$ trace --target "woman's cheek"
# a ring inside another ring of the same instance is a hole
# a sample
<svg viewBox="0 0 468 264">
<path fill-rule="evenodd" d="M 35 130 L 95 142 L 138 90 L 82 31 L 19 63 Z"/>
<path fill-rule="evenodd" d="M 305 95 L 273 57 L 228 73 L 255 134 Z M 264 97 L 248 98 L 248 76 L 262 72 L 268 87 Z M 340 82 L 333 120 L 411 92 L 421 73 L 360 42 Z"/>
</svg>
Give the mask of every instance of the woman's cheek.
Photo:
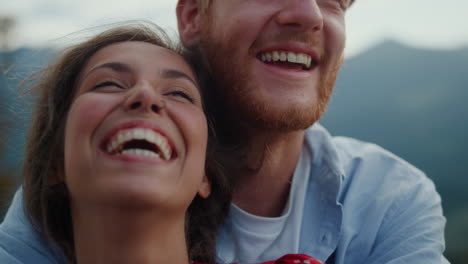
<svg viewBox="0 0 468 264">
<path fill-rule="evenodd" d="M 105 117 L 111 109 L 109 100 L 105 100 L 104 94 L 94 94 L 90 93 L 81 95 L 75 99 L 72 105 L 68 114 L 67 121 L 67 127 L 70 127 L 73 131 L 79 132 L 75 134 L 81 135 L 84 130 L 94 130 L 98 125 Z"/>
<path fill-rule="evenodd" d="M 200 148 L 204 150 L 206 149 L 208 135 L 207 122 L 205 115 L 202 109 L 196 105 L 184 103 L 176 102 L 168 102 L 166 106 L 167 107 L 168 115 L 174 120 L 175 124 L 178 128 L 184 138 L 185 143 L 190 146 L 191 143 L 195 145 L 190 147 Z"/>
</svg>

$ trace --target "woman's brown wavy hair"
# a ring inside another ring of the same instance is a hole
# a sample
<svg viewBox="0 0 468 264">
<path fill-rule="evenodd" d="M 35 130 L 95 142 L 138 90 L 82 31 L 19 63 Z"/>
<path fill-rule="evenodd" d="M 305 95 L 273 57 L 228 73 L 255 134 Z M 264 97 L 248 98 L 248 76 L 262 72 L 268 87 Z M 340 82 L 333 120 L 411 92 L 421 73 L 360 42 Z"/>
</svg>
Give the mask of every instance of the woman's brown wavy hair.
<svg viewBox="0 0 468 264">
<path fill-rule="evenodd" d="M 156 25 L 146 22 L 145 23 L 129 24 L 109 29 L 82 43 L 73 46 L 65 50 L 55 63 L 39 73 L 39 82 L 32 88 L 32 92 L 36 97 L 37 101 L 32 116 L 32 122 L 27 140 L 25 160 L 23 169 L 24 177 L 24 192 L 25 213 L 38 231 L 47 238 L 51 247 L 59 246 L 69 261 L 75 263 L 75 256 L 70 208 L 69 194 L 65 184 L 57 181 L 64 172 L 64 131 L 67 115 L 75 94 L 77 78 L 86 63 L 98 50 L 115 43 L 130 41 L 140 41 L 149 43 L 169 49 L 179 54 L 183 54 L 182 47 L 170 39 L 167 34 Z M 228 211 L 231 195 L 232 184 L 224 172 L 218 158 L 219 149 L 210 120 L 211 116 L 207 115 L 209 134 L 205 170 L 212 186 L 211 195 L 206 199 L 197 196 L 189 206 L 186 216 L 186 233 L 189 256 L 191 260 L 208 263 L 214 263 L 216 239 L 216 230 L 220 226 Z M 203 69 L 195 71 L 198 79 L 203 79 Z M 206 88 L 201 85 L 202 98 Z M 204 104 L 205 109 L 210 106 Z"/>
</svg>

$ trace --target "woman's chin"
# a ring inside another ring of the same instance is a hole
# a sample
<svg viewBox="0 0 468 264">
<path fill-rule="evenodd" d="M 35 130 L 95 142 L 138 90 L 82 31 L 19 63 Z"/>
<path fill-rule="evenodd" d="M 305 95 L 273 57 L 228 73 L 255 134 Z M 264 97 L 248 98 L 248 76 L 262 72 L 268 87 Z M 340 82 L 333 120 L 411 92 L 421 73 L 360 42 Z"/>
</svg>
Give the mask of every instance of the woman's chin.
<svg viewBox="0 0 468 264">
<path fill-rule="evenodd" d="M 158 192 L 154 186 L 136 186 L 126 185 L 124 186 L 120 185 L 108 186 L 99 190 L 101 188 L 93 188 L 81 195 L 77 194 L 72 196 L 73 202 L 81 207 L 97 208 L 100 210 L 113 209 L 113 208 L 121 210 L 153 210 L 158 209 L 165 210 L 169 210 L 173 205 L 170 201 L 169 193 L 165 192 Z"/>
</svg>

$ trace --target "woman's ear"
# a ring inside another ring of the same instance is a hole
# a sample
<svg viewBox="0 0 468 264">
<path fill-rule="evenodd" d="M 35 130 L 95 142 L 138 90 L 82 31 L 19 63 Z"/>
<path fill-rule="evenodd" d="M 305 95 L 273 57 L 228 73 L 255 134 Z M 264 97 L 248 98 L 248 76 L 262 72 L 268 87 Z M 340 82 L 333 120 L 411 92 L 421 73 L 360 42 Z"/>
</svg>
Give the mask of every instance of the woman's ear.
<svg viewBox="0 0 468 264">
<path fill-rule="evenodd" d="M 190 48 L 196 46 L 200 40 L 201 36 L 201 22 L 202 10 L 199 10 L 199 5 L 198 0 L 178 0 L 176 11 L 178 23 L 178 28 L 180 36 L 182 43 L 186 48 Z"/>
<path fill-rule="evenodd" d="M 207 198 L 211 193 L 211 183 L 206 175 L 206 173 L 203 177 L 202 182 L 201 182 L 197 192 L 198 195 L 203 198 Z"/>
</svg>

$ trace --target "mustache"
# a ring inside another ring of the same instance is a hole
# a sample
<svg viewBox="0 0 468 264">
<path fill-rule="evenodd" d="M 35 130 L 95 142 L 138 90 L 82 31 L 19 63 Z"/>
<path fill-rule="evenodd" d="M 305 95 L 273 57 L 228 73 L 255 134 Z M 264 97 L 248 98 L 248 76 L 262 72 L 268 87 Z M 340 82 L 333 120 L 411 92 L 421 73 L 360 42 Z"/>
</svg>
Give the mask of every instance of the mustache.
<svg viewBox="0 0 468 264">
<path fill-rule="evenodd" d="M 319 38 L 314 33 L 298 32 L 289 30 L 287 31 L 279 32 L 275 32 L 271 37 L 271 41 L 286 42 L 290 41 L 293 42 L 299 42 L 310 45 L 311 46 L 317 46 L 319 43 Z"/>
</svg>

